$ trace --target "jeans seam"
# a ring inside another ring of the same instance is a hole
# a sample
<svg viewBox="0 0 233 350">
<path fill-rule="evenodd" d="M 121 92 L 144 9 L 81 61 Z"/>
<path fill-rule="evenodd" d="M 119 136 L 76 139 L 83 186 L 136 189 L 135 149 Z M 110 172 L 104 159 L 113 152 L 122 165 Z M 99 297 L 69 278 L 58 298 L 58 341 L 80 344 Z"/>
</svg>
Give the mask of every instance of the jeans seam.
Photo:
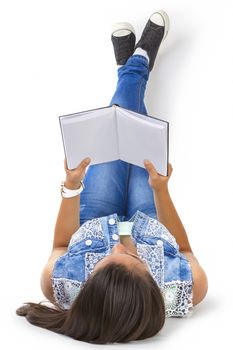
<svg viewBox="0 0 233 350">
<path fill-rule="evenodd" d="M 141 104 L 141 90 L 143 82 L 143 80 L 140 81 L 139 92 L 139 101 L 138 106 L 139 104 L 138 108 L 138 112 L 140 112 Z"/>
<path fill-rule="evenodd" d="M 126 193 L 124 207 L 124 214 L 126 214 L 126 208 L 128 196 L 128 191 L 129 177 L 130 169 L 131 165 L 128 163 L 127 162 L 128 169 L 127 173 L 126 188 Z"/>
</svg>

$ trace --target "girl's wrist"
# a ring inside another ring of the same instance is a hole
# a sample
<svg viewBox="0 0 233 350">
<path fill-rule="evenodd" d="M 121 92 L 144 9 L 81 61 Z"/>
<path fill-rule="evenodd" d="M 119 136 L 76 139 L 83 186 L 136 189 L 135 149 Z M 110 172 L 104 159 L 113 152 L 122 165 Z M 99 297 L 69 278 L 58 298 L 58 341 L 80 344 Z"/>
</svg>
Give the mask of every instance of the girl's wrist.
<svg viewBox="0 0 233 350">
<path fill-rule="evenodd" d="M 169 193 L 169 190 L 167 185 L 163 185 L 156 189 L 153 189 L 154 196 L 155 195 L 160 194 Z"/>
<path fill-rule="evenodd" d="M 72 190 L 77 189 L 81 187 L 81 183 L 80 181 L 78 182 L 74 181 L 76 182 L 73 182 L 68 179 L 67 178 L 64 182 L 64 186 L 68 189 Z"/>
</svg>

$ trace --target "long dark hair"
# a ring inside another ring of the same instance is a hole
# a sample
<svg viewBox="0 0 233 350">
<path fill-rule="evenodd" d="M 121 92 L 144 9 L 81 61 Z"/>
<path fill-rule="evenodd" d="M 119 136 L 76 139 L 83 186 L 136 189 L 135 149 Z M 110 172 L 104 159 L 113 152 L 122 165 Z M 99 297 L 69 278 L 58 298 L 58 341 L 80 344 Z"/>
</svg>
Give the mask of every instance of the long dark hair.
<svg viewBox="0 0 233 350">
<path fill-rule="evenodd" d="M 146 271 L 142 273 L 133 269 L 129 269 L 124 265 L 117 263 L 109 263 L 109 264 L 93 273 L 88 279 L 82 287 L 78 295 L 68 310 L 64 310 L 58 307 L 54 308 L 35 303 L 27 303 L 16 310 L 17 314 L 25 317 L 32 324 L 62 334 L 66 335 L 78 340 L 90 343 L 101 344 L 112 343 L 116 342 L 123 343 L 135 340 L 139 340 L 151 337 L 158 333 L 164 325 L 165 319 L 165 309 L 164 300 L 159 288 L 150 273 Z"/>
</svg>

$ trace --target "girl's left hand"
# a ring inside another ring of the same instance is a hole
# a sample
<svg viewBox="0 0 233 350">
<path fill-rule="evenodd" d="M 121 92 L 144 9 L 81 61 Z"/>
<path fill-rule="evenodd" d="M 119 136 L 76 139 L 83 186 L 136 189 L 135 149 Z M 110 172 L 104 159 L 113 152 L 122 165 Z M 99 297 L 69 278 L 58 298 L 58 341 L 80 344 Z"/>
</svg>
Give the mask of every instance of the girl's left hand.
<svg viewBox="0 0 233 350">
<path fill-rule="evenodd" d="M 86 167 L 90 164 L 91 160 L 88 156 L 87 158 L 83 159 L 79 165 L 74 169 L 70 170 L 68 169 L 66 159 L 64 159 L 64 166 L 66 173 L 66 179 L 65 184 L 71 188 L 74 189 L 76 189 L 80 187 L 80 182 L 85 176 Z"/>
</svg>

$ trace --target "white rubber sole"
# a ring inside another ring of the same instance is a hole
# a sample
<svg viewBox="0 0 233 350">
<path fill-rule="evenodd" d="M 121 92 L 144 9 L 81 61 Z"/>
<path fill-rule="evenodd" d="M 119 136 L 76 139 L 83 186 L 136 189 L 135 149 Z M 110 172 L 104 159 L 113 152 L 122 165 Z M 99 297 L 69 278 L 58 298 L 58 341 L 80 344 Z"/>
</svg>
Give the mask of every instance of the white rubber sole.
<svg viewBox="0 0 233 350">
<path fill-rule="evenodd" d="M 127 35 L 127 32 L 123 32 L 126 31 L 133 32 L 135 36 L 135 30 L 134 28 L 130 23 L 126 22 L 117 22 L 119 23 L 115 23 L 112 28 L 112 35 L 114 35 L 114 33 L 119 32 L 117 36 L 120 36 Z"/>
<path fill-rule="evenodd" d="M 158 10 L 160 11 L 156 11 L 149 17 L 151 18 L 153 14 L 158 13 L 162 16 L 164 23 L 165 28 L 164 31 L 164 35 L 162 41 L 165 39 L 169 31 L 170 27 L 170 22 L 168 14 L 163 10 Z"/>
</svg>

